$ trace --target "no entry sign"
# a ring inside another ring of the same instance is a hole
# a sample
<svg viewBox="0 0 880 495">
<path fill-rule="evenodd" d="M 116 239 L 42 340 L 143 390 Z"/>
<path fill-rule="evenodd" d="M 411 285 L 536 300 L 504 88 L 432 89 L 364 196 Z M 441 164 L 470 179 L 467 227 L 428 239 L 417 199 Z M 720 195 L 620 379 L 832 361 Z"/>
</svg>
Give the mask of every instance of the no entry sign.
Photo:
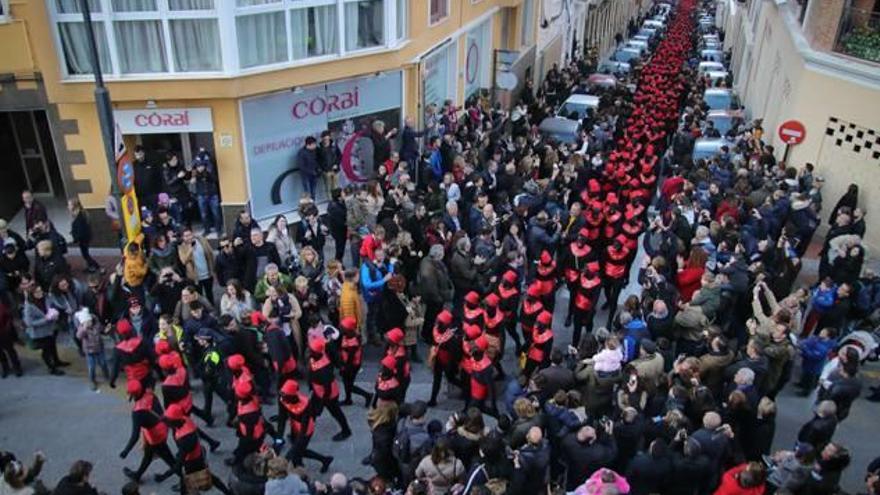
<svg viewBox="0 0 880 495">
<path fill-rule="evenodd" d="M 804 141 L 806 134 L 805 126 L 799 121 L 795 120 L 790 120 L 781 124 L 778 130 L 778 135 L 783 142 L 790 145 L 796 145 L 801 143 Z"/>
</svg>

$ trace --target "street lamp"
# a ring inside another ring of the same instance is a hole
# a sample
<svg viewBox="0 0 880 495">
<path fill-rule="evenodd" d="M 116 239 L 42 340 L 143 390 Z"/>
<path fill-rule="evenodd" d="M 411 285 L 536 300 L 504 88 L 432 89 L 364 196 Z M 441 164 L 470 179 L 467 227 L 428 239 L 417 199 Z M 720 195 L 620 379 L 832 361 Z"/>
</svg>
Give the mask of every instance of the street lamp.
<svg viewBox="0 0 880 495">
<path fill-rule="evenodd" d="M 104 84 L 98 49 L 90 11 L 89 0 L 79 0 L 87 35 L 90 60 L 95 80 L 95 99 L 110 177 L 110 194 L 118 201 L 120 197 L 120 193 L 116 177 L 116 153 L 114 141 L 114 123 L 112 106 L 109 92 Z"/>
</svg>

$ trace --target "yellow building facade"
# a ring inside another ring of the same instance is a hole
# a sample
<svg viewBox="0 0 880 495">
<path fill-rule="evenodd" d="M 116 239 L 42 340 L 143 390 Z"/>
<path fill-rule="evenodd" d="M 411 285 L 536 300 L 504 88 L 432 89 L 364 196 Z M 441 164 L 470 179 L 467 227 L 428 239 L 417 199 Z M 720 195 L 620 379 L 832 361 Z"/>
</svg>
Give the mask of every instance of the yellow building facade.
<svg viewBox="0 0 880 495">
<path fill-rule="evenodd" d="M 301 186 L 297 177 L 278 177 L 292 167 L 292 160 L 304 137 L 329 129 L 349 154 L 352 171 L 357 172 L 358 134 L 375 117 L 386 121 L 388 129 L 402 126 L 404 116 L 420 121 L 426 105 L 450 100 L 461 106 L 469 96 L 490 90 L 495 85 L 496 51 L 505 51 L 519 89 L 525 77 L 536 77 L 537 42 L 544 29 L 558 29 L 568 48 L 541 63 L 564 63 L 574 52 L 594 43 L 587 31 L 589 12 L 605 12 L 613 2 L 566 0 L 89 0 L 104 77 L 113 102 L 114 116 L 129 148 L 143 144 L 149 159 L 162 163 L 165 150 L 177 153 L 186 163 L 204 148 L 215 160 L 226 222 L 247 206 L 258 219 L 294 211 Z M 103 212 L 111 181 L 94 98 L 94 85 L 79 0 L 1 0 L 0 35 L 0 134 L 6 134 L 0 150 L 16 157 L 0 194 L 9 199 L 0 216 L 9 218 L 17 208 L 19 191 L 28 187 L 40 197 L 78 197 L 99 225 L 107 220 Z M 96 228 L 106 240 L 109 229 Z M 624 27 L 629 18 L 617 13 Z M 558 8 L 567 15 L 553 17 Z M 607 30 L 593 29 L 607 38 Z"/>
<path fill-rule="evenodd" d="M 825 178 L 823 219 L 823 228 L 834 204 L 852 182 L 860 186 L 859 204 L 866 212 L 866 219 L 880 218 L 880 181 L 876 180 L 880 165 L 880 53 L 862 50 L 857 43 L 864 39 L 880 40 L 875 28 L 880 3 L 873 0 L 811 0 L 807 2 L 752 0 L 745 2 L 728 0 L 720 3 L 716 20 L 726 31 L 725 48 L 731 50 L 736 89 L 748 114 L 753 118 L 762 118 L 766 141 L 774 146 L 777 159 L 784 158 L 786 144 L 779 135 L 778 126 L 789 120 L 799 120 L 806 129 L 805 141 L 788 149 L 788 165 L 798 168 L 813 162 L 818 173 Z M 868 228 L 866 241 L 873 249 L 880 248 L 880 231 Z M 862 38 L 851 38 L 853 32 Z"/>
</svg>

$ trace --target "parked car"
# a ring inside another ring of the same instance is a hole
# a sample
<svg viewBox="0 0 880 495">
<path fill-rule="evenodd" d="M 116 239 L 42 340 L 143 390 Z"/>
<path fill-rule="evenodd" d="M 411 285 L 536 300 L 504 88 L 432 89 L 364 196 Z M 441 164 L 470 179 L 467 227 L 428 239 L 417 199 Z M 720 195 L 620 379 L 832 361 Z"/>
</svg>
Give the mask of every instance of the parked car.
<svg viewBox="0 0 880 495">
<path fill-rule="evenodd" d="M 588 76 L 587 82 L 590 86 L 594 86 L 606 88 L 610 88 L 616 86 L 618 83 L 618 79 L 614 75 L 606 74 L 595 73 Z"/>
<path fill-rule="evenodd" d="M 708 77 L 711 87 L 718 87 L 722 86 L 721 82 L 725 87 L 728 80 L 729 72 L 727 71 L 710 71 L 705 74 L 707 78 Z"/>
<path fill-rule="evenodd" d="M 631 71 L 631 67 L 629 63 L 612 60 L 607 60 L 600 63 L 596 71 L 605 74 L 627 74 Z"/>
<path fill-rule="evenodd" d="M 738 98 L 733 90 L 729 88 L 709 88 L 704 91 L 703 101 L 708 105 L 710 110 L 738 110 L 740 107 Z"/>
<path fill-rule="evenodd" d="M 718 109 L 720 110 L 710 110 L 707 114 L 706 120 L 713 123 L 715 129 L 717 129 L 724 136 L 730 129 L 743 123 L 744 121 L 744 112 L 740 110 Z"/>
<path fill-rule="evenodd" d="M 721 151 L 722 146 L 728 145 L 729 149 L 733 147 L 734 143 L 723 138 L 699 138 L 695 141 L 692 155 L 692 159 L 695 161 L 699 159 L 705 159 L 712 158 Z"/>
<path fill-rule="evenodd" d="M 625 48 L 634 48 L 639 50 L 641 55 L 645 54 L 649 51 L 649 47 L 648 42 L 640 40 L 630 39 L 625 42 Z"/>
<path fill-rule="evenodd" d="M 595 110 L 599 105 L 599 97 L 594 95 L 572 94 L 557 110 L 556 115 L 563 118 L 580 120 L 584 118 L 590 110 Z"/>
<path fill-rule="evenodd" d="M 581 128 L 581 124 L 579 120 L 573 120 L 561 117 L 547 117 L 539 125 L 538 130 L 544 137 L 559 142 L 570 144 L 578 141 Z"/>
<path fill-rule="evenodd" d="M 701 74 L 705 74 L 711 71 L 725 71 L 726 69 L 724 65 L 720 62 L 708 61 L 701 61 L 698 66 L 698 70 Z"/>
<path fill-rule="evenodd" d="M 724 55 L 723 51 L 715 49 L 709 49 L 703 48 L 700 53 L 700 59 L 703 61 L 711 61 L 720 63 L 724 63 Z"/>
<path fill-rule="evenodd" d="M 641 58 L 641 54 L 639 50 L 632 48 L 623 47 L 614 52 L 613 59 L 617 61 L 629 63 L 633 60 Z"/>
</svg>

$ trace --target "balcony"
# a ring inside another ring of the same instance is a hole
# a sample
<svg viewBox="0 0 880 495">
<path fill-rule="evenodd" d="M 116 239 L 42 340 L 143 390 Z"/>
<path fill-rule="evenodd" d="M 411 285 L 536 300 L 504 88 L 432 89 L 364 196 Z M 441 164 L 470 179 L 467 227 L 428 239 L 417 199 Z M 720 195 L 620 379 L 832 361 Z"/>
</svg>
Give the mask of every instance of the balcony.
<svg viewBox="0 0 880 495">
<path fill-rule="evenodd" d="M 835 52 L 845 55 L 880 64 L 880 13 L 854 8 L 845 8 L 841 18 L 838 36 L 834 48 Z"/>
</svg>

